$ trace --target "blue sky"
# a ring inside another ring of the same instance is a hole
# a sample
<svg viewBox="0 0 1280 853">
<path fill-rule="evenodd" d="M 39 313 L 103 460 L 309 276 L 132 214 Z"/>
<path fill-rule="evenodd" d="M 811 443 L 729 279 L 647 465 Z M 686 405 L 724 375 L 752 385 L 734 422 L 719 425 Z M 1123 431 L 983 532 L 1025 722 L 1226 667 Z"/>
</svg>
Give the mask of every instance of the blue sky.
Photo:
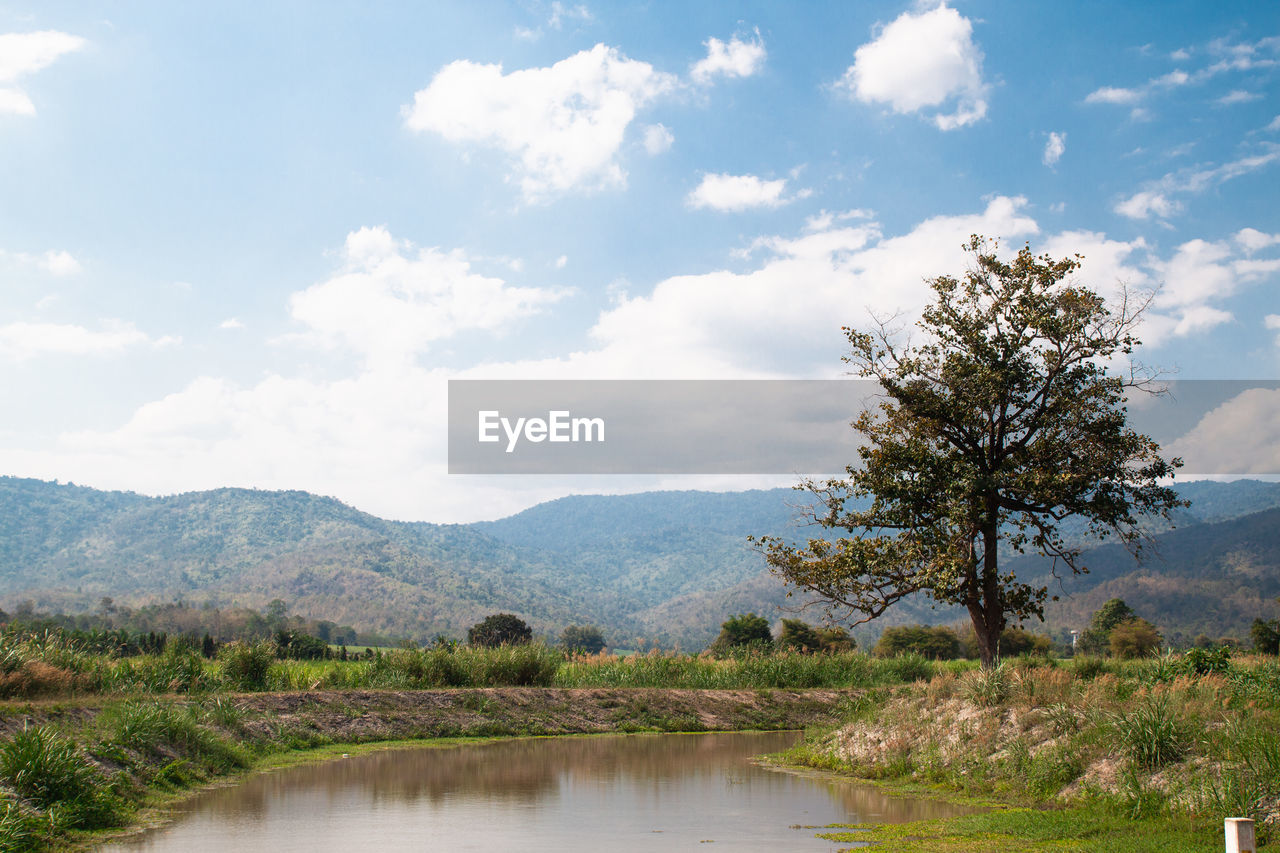
<svg viewBox="0 0 1280 853">
<path fill-rule="evenodd" d="M 1189 378 L 1273 379 L 1280 373 L 1280 6 L 1255 3 L 1013 3 L 527 3 L 0 3 L 0 389 L 10 403 L 0 424 L 0 472 L 160 494 L 226 485 L 316 490 L 388 517 L 444 521 L 493 517 L 569 491 L 763 485 L 755 481 L 447 477 L 444 440 L 445 384 L 449 378 L 654 378 L 825 377 L 839 374 L 843 324 L 865 324 L 869 312 L 915 314 L 928 297 L 924 277 L 963 270 L 962 240 L 973 231 L 1058 254 L 1085 254 L 1081 280 L 1110 295 L 1123 283 L 1158 291 L 1143 330 L 1143 359 Z M 1280 391 L 1233 402 L 1199 433 L 1280 472 Z"/>
</svg>

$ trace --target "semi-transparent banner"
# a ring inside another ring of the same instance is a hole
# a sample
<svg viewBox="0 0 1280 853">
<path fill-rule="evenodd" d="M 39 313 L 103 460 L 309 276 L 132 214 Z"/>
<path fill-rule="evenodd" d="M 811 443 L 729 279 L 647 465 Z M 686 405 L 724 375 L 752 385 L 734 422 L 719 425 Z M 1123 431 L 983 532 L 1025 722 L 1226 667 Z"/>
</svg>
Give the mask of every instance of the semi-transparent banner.
<svg viewBox="0 0 1280 853">
<path fill-rule="evenodd" d="M 838 474 L 857 461 L 858 435 L 849 424 L 862 411 L 882 399 L 880 386 L 869 380 L 449 380 L 448 457 L 450 474 Z M 1158 440 L 1167 457 L 1178 456 L 1186 461 L 1182 473 L 1204 475 L 1280 475 L 1280 381 L 1218 380 L 1183 380 L 1162 383 L 1163 395 L 1132 391 L 1127 402 L 1130 426 Z"/>
</svg>

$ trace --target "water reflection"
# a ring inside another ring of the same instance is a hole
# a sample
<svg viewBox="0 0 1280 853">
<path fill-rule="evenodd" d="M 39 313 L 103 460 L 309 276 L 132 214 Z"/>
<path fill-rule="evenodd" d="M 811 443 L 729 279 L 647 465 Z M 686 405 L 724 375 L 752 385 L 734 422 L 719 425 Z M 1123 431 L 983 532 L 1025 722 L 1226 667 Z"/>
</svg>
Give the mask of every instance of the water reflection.
<svg viewBox="0 0 1280 853">
<path fill-rule="evenodd" d="M 494 743 L 380 752 L 255 776 L 240 786 L 211 791 L 192 800 L 168 827 L 101 849 L 112 851 L 308 851 L 376 848 L 379 853 L 407 850 L 627 851 L 693 849 L 703 842 L 718 842 L 720 850 L 833 850 L 836 846 L 797 826 L 818 826 L 834 822 L 911 820 L 955 814 L 954 807 L 932 802 L 883 797 L 876 789 L 818 774 L 779 772 L 753 765 L 750 757 L 787 748 L 801 736 L 797 733 L 777 732 L 503 740 Z"/>
</svg>

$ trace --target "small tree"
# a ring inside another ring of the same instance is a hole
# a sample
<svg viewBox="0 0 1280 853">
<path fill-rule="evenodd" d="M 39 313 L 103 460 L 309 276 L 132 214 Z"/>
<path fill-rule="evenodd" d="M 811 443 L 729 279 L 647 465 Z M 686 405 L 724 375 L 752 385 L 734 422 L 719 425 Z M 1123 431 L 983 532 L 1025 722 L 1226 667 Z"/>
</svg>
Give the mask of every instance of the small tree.
<svg viewBox="0 0 1280 853">
<path fill-rule="evenodd" d="M 961 645 L 959 637 L 952 629 L 942 626 L 913 625 L 886 627 L 872 653 L 878 657 L 893 657 L 910 651 L 935 660 L 947 660 L 959 657 L 961 652 Z"/>
<path fill-rule="evenodd" d="M 595 625 L 570 625 L 565 628 L 560 637 L 560 644 L 566 651 L 587 654 L 596 654 L 604 650 L 606 643 L 601 631 Z"/>
<path fill-rule="evenodd" d="M 523 620 L 512 614 L 502 613 L 488 616 L 468 630 L 468 642 L 475 646 L 495 647 L 503 645 L 515 645 L 529 643 L 532 639 L 532 630 Z"/>
<path fill-rule="evenodd" d="M 768 620 L 753 613 L 733 615 L 722 624 L 721 632 L 711 646 L 712 651 L 719 653 L 751 647 L 766 648 L 772 646 L 772 636 Z"/>
<path fill-rule="evenodd" d="M 857 646 L 856 640 L 843 628 L 836 626 L 829 626 L 816 629 L 822 651 L 826 653 L 835 653 L 853 651 Z"/>
<path fill-rule="evenodd" d="M 1266 621 L 1258 618 L 1251 624 L 1250 635 L 1254 650 L 1260 653 L 1273 655 L 1280 654 L 1280 622 L 1274 621 Z"/>
<path fill-rule="evenodd" d="M 1110 648 L 1110 638 L 1112 630 L 1120 624 L 1137 618 L 1137 614 L 1121 599 L 1114 598 L 1104 603 L 1092 616 L 1089 626 L 1081 635 L 1079 640 L 1081 651 L 1091 654 L 1105 654 Z"/>
<path fill-rule="evenodd" d="M 867 440 L 859 450 L 862 468 L 848 467 L 848 478 L 802 484 L 819 494 L 826 509 L 814 518 L 821 525 L 856 535 L 832 541 L 814 538 L 803 549 L 767 536 L 761 541 L 771 568 L 786 580 L 867 621 L 904 598 L 923 592 L 940 603 L 964 605 L 973 624 L 985 667 L 995 660 L 999 638 L 1007 623 L 1042 617 L 1049 587 L 1028 585 L 1000 569 L 999 548 L 1002 539 L 1017 553 L 1028 548 L 1053 558 L 1053 570 L 1086 571 L 1058 530 L 1061 520 L 1078 515 L 1098 537 L 1113 535 L 1137 548 L 1141 513 L 1168 513 L 1181 503 L 1173 489 L 1159 484 L 1182 463 L 1163 461 L 1156 443 L 1126 426 L 1125 392 L 1143 383 L 1143 376 L 1108 374 L 1104 365 L 1116 355 L 1129 355 L 1138 343 L 1132 334 L 1146 304 L 1122 298 L 1113 312 L 1099 295 L 1069 280 L 1081 264 L 1079 257 L 1055 260 L 1023 248 L 1011 262 L 1001 261 L 987 242 L 975 236 L 968 244 L 976 265 L 960 279 L 945 275 L 929 282 L 936 296 L 918 324 L 924 339 L 913 347 L 884 323 L 870 333 L 845 329 L 852 352 L 845 359 L 858 375 L 878 380 L 885 394 L 878 408 L 864 412 L 852 425 Z M 870 500 L 869 508 L 849 508 L 850 500 Z"/>
<path fill-rule="evenodd" d="M 1125 659 L 1145 657 L 1158 653 L 1162 642 L 1161 635 L 1151 623 L 1144 619 L 1135 617 L 1116 625 L 1109 633 L 1109 645 L 1112 656 Z"/>
<path fill-rule="evenodd" d="M 777 641 L 779 646 L 783 648 L 804 653 L 814 653 L 822 650 L 822 641 L 817 631 L 811 626 L 799 619 L 785 619 L 781 620 L 783 626 Z"/>
</svg>

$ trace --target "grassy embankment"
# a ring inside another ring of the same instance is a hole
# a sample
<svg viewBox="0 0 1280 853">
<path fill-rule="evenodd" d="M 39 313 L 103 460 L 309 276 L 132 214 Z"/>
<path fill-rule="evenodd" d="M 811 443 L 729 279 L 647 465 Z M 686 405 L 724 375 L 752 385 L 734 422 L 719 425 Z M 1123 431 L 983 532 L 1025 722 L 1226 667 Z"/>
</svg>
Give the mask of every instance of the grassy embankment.
<svg viewBox="0 0 1280 853">
<path fill-rule="evenodd" d="M 836 722 L 856 692 L 846 688 L 896 684 L 933 675 L 940 667 L 917 656 L 881 661 L 858 654 L 815 656 L 772 654 L 723 660 L 685 655 L 571 658 L 541 646 L 412 650 L 400 648 L 372 661 L 276 661 L 270 644 L 228 646 L 215 661 L 176 645 L 160 655 L 119 658 L 89 653 L 53 634 L 0 637 L 0 831 L 0 850 L 30 850 L 81 844 L 101 830 L 134 824 L 160 803 L 213 780 L 245 772 L 287 752 L 335 744 L 446 737 L 480 737 L 622 731 L 680 731 L 795 728 Z"/>
<path fill-rule="evenodd" d="M 854 653 L 825 656 L 778 654 L 722 660 L 684 655 L 571 658 L 539 646 L 480 649 L 397 650 L 371 662 L 276 661 L 267 647 L 234 646 L 213 662 L 177 648 L 159 656 L 116 659 L 84 653 L 52 637 L 8 638 L 0 648 L 0 695 L 14 697 L 0 704 L 0 849 L 38 849 L 82 842 L 94 830 L 133 823 L 159 802 L 217 778 L 243 772 L 288 752 L 334 744 L 426 738 L 648 730 L 661 731 L 825 726 L 788 760 L 881 780 L 899 789 L 974 798 L 1004 805 L 987 813 L 943 822 L 879 828 L 830 827 L 837 840 L 890 840 L 894 850 L 1221 850 L 1221 818 L 1228 814 L 1274 820 L 1280 798 L 1280 667 L 1274 659 L 1217 660 L 1204 657 L 1132 662 L 1018 660 L 986 674 L 967 662 L 933 663 L 913 655 L 884 661 Z"/>
<path fill-rule="evenodd" d="M 1020 660 L 988 672 L 942 672 L 921 683 L 866 693 L 844 726 L 810 737 L 785 760 L 879 780 L 899 792 L 944 794 L 995 805 L 989 812 L 956 819 L 890 826 L 831 827 L 825 835 L 839 841 L 881 841 L 895 851 L 1221 851 L 1223 817 L 1248 816 L 1258 821 L 1260 850 L 1277 841 L 1280 812 L 1280 666 L 1273 657 L 1226 660 L 1194 656 L 1114 663 L 1085 658 L 1063 663 Z"/>
</svg>

